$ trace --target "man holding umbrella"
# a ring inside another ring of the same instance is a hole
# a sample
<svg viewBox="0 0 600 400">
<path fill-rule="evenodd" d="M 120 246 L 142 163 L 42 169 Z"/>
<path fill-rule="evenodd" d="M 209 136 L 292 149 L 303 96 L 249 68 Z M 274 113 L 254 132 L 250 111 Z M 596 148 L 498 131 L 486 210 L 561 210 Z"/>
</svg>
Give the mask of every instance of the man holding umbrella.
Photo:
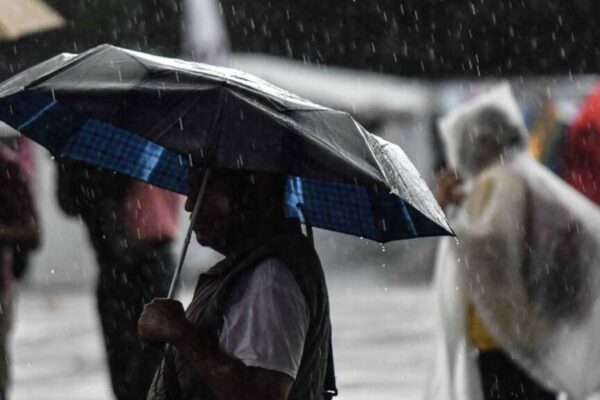
<svg viewBox="0 0 600 400">
<path fill-rule="evenodd" d="M 194 229 L 199 242 L 224 254 L 228 257 L 200 277 L 192 302 L 186 314 L 181 304 L 175 300 L 158 299 L 147 305 L 138 325 L 139 333 L 143 339 L 171 343 L 174 351 L 164 360 L 149 394 L 150 399 L 178 398 L 187 399 L 208 398 L 231 399 L 313 399 L 322 398 L 329 355 L 330 326 L 328 297 L 322 268 L 312 244 L 301 232 L 299 222 L 285 219 L 284 207 L 285 181 L 284 176 L 263 173 L 251 174 L 222 170 L 211 177 Z M 185 207 L 191 212 L 198 192 L 201 172 L 193 169 L 190 173 L 191 193 Z"/>
<path fill-rule="evenodd" d="M 0 119 L 42 144 L 59 157 L 80 160 L 188 195 L 188 210 L 193 205 L 192 226 L 200 242 L 228 256 L 200 278 L 187 315 L 179 303 L 160 299 L 149 306 L 139 322 L 139 333 L 147 340 L 170 342 L 167 354 L 151 389 L 150 398 L 166 399 L 229 398 L 279 398 L 312 399 L 335 393 L 330 346 L 329 308 L 323 273 L 311 242 L 300 234 L 299 221 L 306 225 L 309 238 L 312 226 L 360 236 L 382 242 L 411 238 L 452 234 L 447 221 L 421 177 L 400 148 L 369 133 L 348 114 L 320 106 L 239 71 L 172 60 L 106 45 L 79 55 L 62 54 L 23 73 L 0 85 Z M 173 293 L 191 235 L 190 230 L 168 295 Z"/>
</svg>

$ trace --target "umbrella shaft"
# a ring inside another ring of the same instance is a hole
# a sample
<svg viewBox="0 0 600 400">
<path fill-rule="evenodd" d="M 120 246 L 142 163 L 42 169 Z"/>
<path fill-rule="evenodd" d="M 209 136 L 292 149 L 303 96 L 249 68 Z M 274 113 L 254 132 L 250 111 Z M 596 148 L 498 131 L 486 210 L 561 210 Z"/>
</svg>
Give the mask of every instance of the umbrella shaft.
<svg viewBox="0 0 600 400">
<path fill-rule="evenodd" d="M 189 227 L 184 241 L 182 250 L 176 270 L 173 276 L 168 295 L 169 300 L 173 298 L 180 279 L 180 277 L 184 262 L 191 239 L 198 213 L 201 206 L 211 172 L 212 171 L 206 168 L 200 190 L 192 213 Z"/>
</svg>

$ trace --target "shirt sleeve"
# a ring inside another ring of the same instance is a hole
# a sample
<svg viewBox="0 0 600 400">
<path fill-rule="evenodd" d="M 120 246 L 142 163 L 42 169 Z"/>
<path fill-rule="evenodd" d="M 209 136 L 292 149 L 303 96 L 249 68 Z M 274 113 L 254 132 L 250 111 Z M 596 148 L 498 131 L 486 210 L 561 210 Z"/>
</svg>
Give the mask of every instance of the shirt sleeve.
<svg viewBox="0 0 600 400">
<path fill-rule="evenodd" d="M 281 261 L 275 258 L 269 258 L 245 273 L 232 288 L 225 301 L 224 322 L 219 338 L 221 351 L 239 360 L 247 366 L 256 367 L 277 371 L 286 374 L 295 379 L 300 365 L 309 323 L 309 312 L 305 299 L 294 277 Z"/>
</svg>

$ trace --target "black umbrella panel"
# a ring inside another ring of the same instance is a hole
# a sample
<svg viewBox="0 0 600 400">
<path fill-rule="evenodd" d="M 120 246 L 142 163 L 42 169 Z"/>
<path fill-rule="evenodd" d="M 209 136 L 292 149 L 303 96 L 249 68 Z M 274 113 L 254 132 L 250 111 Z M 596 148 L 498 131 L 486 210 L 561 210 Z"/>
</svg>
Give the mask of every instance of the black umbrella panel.
<svg viewBox="0 0 600 400">
<path fill-rule="evenodd" d="M 187 193 L 187 168 L 192 165 L 208 168 L 238 169 L 282 173 L 289 176 L 286 206 L 288 214 L 312 225 L 384 242 L 394 240 L 451 234 L 451 230 L 438 204 L 410 161 L 399 147 L 369 133 L 348 114 L 317 105 L 240 71 L 154 56 L 107 45 L 103 45 L 79 55 L 60 55 L 22 73 L 0 85 L 0 119 L 49 149 L 55 156 L 79 160 L 129 175 L 149 183 L 182 193 Z"/>
</svg>

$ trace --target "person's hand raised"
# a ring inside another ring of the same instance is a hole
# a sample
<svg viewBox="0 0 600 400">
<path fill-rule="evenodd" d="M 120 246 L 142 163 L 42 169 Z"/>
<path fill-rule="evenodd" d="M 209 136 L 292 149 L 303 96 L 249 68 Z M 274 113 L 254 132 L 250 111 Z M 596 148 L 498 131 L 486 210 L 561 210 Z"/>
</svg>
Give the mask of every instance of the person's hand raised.
<svg viewBox="0 0 600 400">
<path fill-rule="evenodd" d="M 463 201 L 465 194 L 462 185 L 462 180 L 457 171 L 448 169 L 442 171 L 438 174 L 436 188 L 436 198 L 440 205 L 444 208 L 450 204 L 459 204 Z"/>
<path fill-rule="evenodd" d="M 144 340 L 154 342 L 164 342 L 176 344 L 184 338 L 193 328 L 186 318 L 183 306 L 179 301 L 168 299 L 155 299 L 150 303 L 145 305 L 144 309 L 138 321 L 138 336 Z"/>
</svg>

